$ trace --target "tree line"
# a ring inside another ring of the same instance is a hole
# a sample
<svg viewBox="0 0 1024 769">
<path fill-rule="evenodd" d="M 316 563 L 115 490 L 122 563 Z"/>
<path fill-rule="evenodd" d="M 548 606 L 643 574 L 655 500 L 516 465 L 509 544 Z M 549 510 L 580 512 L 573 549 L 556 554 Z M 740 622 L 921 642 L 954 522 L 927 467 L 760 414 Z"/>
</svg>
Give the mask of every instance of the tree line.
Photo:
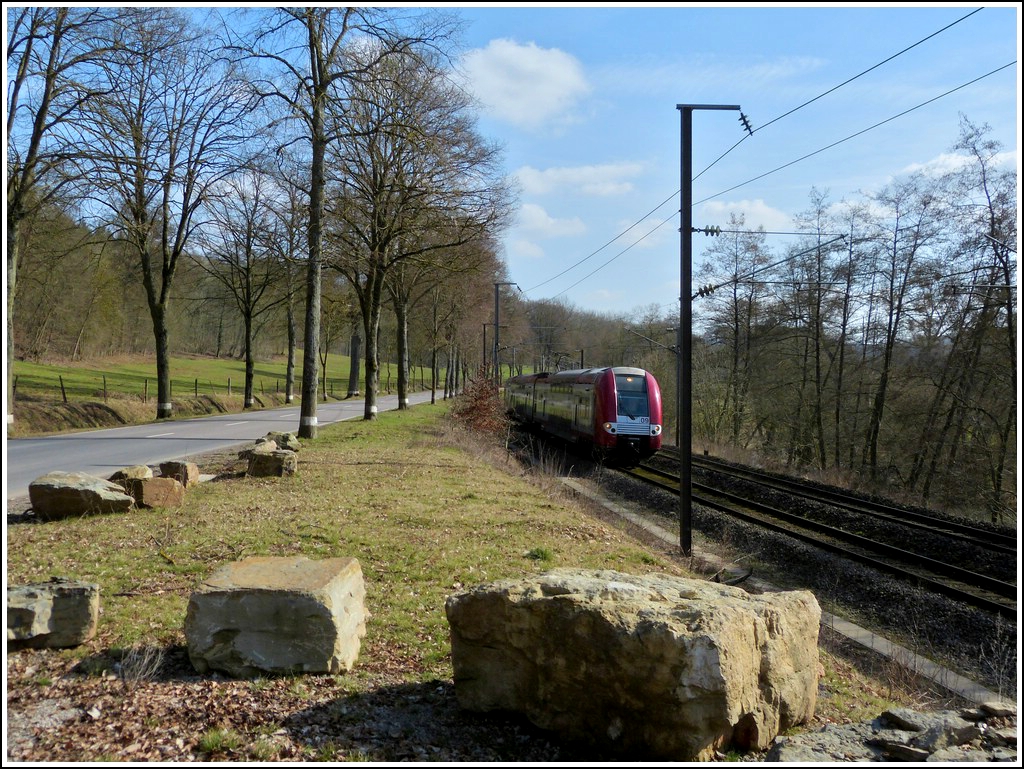
<svg viewBox="0 0 1024 769">
<path fill-rule="evenodd" d="M 256 9 L 203 16 L 182 9 L 158 8 L 13 8 L 8 10 L 8 356 L 40 349 L 58 312 L 74 315 L 84 334 L 89 322 L 125 298 L 123 316 L 137 332 L 137 288 L 141 285 L 157 369 L 157 419 L 171 416 L 169 359 L 175 325 L 192 328 L 197 304 L 231 306 L 241 331 L 246 368 L 245 402 L 251 404 L 255 344 L 260 329 L 284 312 L 288 355 L 302 352 L 300 437 L 315 437 L 318 373 L 339 314 L 359 321 L 367 420 L 376 417 L 382 315 L 386 306 L 394 310 L 400 404 L 407 402 L 410 312 L 431 304 L 431 349 L 458 356 L 460 317 L 476 309 L 467 285 L 501 272 L 495 242 L 515 202 L 511 184 L 501 173 L 499 151 L 476 132 L 472 101 L 449 73 L 457 23 L 451 16 L 427 9 L 325 8 Z M 76 261 L 102 290 L 75 292 L 86 301 L 74 308 L 46 297 L 65 296 Z M 23 303 L 41 302 L 46 323 L 25 315 Z M 45 221 L 62 226 L 59 239 L 46 228 Z M 21 288 L 26 277 L 37 281 L 31 292 Z"/>
<path fill-rule="evenodd" d="M 252 404 L 254 361 L 266 355 L 288 356 L 287 394 L 300 381 L 300 436 L 315 437 L 318 387 L 333 352 L 353 357 L 349 392 L 366 394 L 365 419 L 375 418 L 382 360 L 396 364 L 400 408 L 406 404 L 412 363 L 426 367 L 446 398 L 469 377 L 499 380 L 520 371 L 628 364 L 650 369 L 663 386 L 667 435 L 674 435 L 679 308 L 648 307 L 620 315 L 592 313 L 555 300 L 527 300 L 511 289 L 496 243 L 515 206 L 515 186 L 502 174 L 500 150 L 477 133 L 473 101 L 450 76 L 458 21 L 437 9 L 339 8 L 250 9 L 201 16 L 178 8 L 8 8 L 8 360 L 88 357 L 144 352 L 157 359 L 158 419 L 171 416 L 169 356 L 172 352 L 238 356 L 246 361 L 245 399 Z M 808 208 L 795 218 L 796 241 L 781 250 L 735 215 L 711 241 L 692 304 L 693 445 L 760 455 L 794 470 L 814 469 L 873 491 L 898 491 L 920 503 L 985 513 L 995 522 L 1015 518 L 1017 477 L 1016 174 L 988 133 L 965 117 L 950 149 L 956 163 L 942 173 L 913 173 L 857 200 L 831 201 L 827 191 L 810 190 Z"/>
<path fill-rule="evenodd" d="M 1016 305 L 1017 180 L 1015 170 L 986 131 L 963 117 L 947 170 L 914 172 L 857 201 L 830 201 L 827 193 L 812 189 L 809 206 L 794 222 L 802 238 L 784 255 L 772 255 L 764 232 L 746 232 L 742 218 L 734 216 L 710 249 L 715 259 L 702 276 L 711 292 L 695 301 L 703 321 L 701 371 L 695 374 L 695 414 L 708 438 L 783 458 L 788 466 L 813 468 L 863 480 L 870 489 L 898 489 L 925 505 L 936 503 L 960 510 L 984 510 L 993 522 L 1016 519 L 1017 336 Z"/>
</svg>

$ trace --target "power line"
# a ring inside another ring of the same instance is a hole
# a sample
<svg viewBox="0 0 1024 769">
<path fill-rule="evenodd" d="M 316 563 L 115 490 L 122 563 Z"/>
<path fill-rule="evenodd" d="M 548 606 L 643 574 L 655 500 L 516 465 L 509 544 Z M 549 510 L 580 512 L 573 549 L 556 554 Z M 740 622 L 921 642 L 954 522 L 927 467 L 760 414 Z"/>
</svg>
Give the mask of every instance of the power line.
<svg viewBox="0 0 1024 769">
<path fill-rule="evenodd" d="M 1016 64 L 1016 60 L 1011 62 L 917 105 L 817 150 L 727 189 L 723 190 L 694 203 L 696 205 L 703 203 L 747 185 L 839 145 L 919 109 L 925 106 L 982 80 Z"/>
<path fill-rule="evenodd" d="M 759 128 L 751 130 L 732 146 L 695 176 L 693 180 L 698 179 L 753 134 L 830 94 L 889 62 L 976 14 L 984 8 L 978 8 L 973 11 L 841 83 L 796 107 L 770 120 Z M 751 183 L 804 160 L 900 117 L 1010 66 L 1017 62 L 1013 62 L 989 73 L 973 80 L 866 129 L 766 173 L 704 199 L 694 204 L 702 203 Z M 681 191 L 677 190 L 643 217 L 600 247 L 561 272 L 529 289 L 525 293 L 529 293 L 557 279 L 592 258 L 644 221 L 674 198 Z M 638 241 L 614 257 L 555 296 L 560 296 L 601 270 L 639 242 Z M 643 236 L 642 240 L 662 226 L 660 225 Z"/>
<path fill-rule="evenodd" d="M 590 254 L 551 278 L 527 290 L 526 294 L 560 277 L 594 256 L 599 253 L 634 228 L 640 224 L 675 197 L 679 192 L 675 192 L 661 203 L 636 222 Z"/>
<path fill-rule="evenodd" d="M 978 8 L 973 11 L 882 61 L 817 96 L 760 126 L 757 131 L 762 130 L 768 126 L 786 117 L 837 90 L 905 53 L 958 24 L 984 9 Z"/>
<path fill-rule="evenodd" d="M 703 203 L 747 185 L 786 168 L 823 152 L 906 115 L 931 103 L 969 86 L 1016 64 L 1014 61 L 1000 67 L 928 100 L 844 138 L 767 172 L 727 189 L 714 194 L 694 203 L 696 205 Z M 639 243 L 666 223 L 666 221 L 646 234 L 627 248 L 575 283 L 571 285 L 555 296 L 560 296 L 595 274 Z M 564 274 L 591 257 L 589 256 L 559 274 Z M 659 208 L 664 205 L 675 196 L 676 192 L 657 207 Z M 621 236 L 621 234 L 608 243 L 609 244 Z M 629 228 L 631 229 L 640 223 L 638 222 Z M 590 256 L 596 255 L 597 251 Z M 787 234 L 785 233 L 773 233 L 777 234 Z"/>
<path fill-rule="evenodd" d="M 557 294 L 555 294 L 553 298 L 560 296 L 586 280 L 623 255 L 645 239 L 651 234 L 666 224 L 670 220 L 664 220 L 656 227 L 651 230 L 639 239 L 588 274 L 576 282 Z"/>
<path fill-rule="evenodd" d="M 893 55 L 826 91 L 774 118 L 756 129 L 750 131 L 725 152 L 693 178 L 696 180 L 731 152 L 754 133 L 760 131 L 824 97 L 834 92 L 876 69 L 906 53 L 921 44 L 969 18 L 984 8 L 979 8 L 931 34 Z"/>
</svg>

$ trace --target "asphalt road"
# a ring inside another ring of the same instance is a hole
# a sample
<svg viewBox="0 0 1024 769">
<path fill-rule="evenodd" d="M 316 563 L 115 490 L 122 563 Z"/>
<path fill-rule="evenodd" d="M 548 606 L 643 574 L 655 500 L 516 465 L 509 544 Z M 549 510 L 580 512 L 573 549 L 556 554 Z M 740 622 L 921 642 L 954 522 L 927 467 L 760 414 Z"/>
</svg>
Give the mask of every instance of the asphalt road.
<svg viewBox="0 0 1024 769">
<path fill-rule="evenodd" d="M 7 500 L 28 496 L 29 483 L 52 471 L 82 472 L 104 478 L 127 465 L 150 465 L 203 453 L 222 450 L 254 441 L 272 431 L 298 432 L 300 408 L 296 405 L 288 407 L 67 434 L 6 440 L 4 452 L 4 489 Z M 362 418 L 365 406 L 362 399 L 317 404 L 317 422 L 320 429 L 335 422 Z M 378 411 L 397 409 L 397 396 L 378 396 Z M 410 406 L 429 401 L 431 395 L 429 391 L 410 394 Z"/>
</svg>

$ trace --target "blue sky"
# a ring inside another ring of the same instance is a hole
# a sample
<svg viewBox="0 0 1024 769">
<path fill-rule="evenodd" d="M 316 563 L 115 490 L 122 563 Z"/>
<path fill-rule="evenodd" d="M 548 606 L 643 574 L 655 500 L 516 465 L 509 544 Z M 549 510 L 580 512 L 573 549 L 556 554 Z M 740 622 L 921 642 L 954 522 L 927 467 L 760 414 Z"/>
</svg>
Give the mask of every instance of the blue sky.
<svg viewBox="0 0 1024 769">
<path fill-rule="evenodd" d="M 463 66 L 482 105 L 480 133 L 503 146 L 506 168 L 520 186 L 519 211 L 502 243 L 509 276 L 530 300 L 558 298 L 587 311 L 619 314 L 654 305 L 676 312 L 680 282 L 680 104 L 740 105 L 755 132 L 746 139 L 737 111 L 693 112 L 694 226 L 726 226 L 731 212 L 744 214 L 748 226 L 791 232 L 793 215 L 808 208 L 812 188 L 828 192 L 830 200 L 857 199 L 910 170 L 946 163 L 963 114 L 975 124 L 986 124 L 1019 169 L 1020 15 L 1019 4 L 910 6 L 825 4 L 818 7 L 753 4 L 720 6 L 663 3 L 634 5 L 448 5 L 466 22 Z M 707 237 L 694 235 L 693 252 L 696 269 Z M 788 238 L 769 235 L 769 246 L 781 250 Z M 883 121 L 890 121 L 849 140 L 842 141 Z"/>
</svg>

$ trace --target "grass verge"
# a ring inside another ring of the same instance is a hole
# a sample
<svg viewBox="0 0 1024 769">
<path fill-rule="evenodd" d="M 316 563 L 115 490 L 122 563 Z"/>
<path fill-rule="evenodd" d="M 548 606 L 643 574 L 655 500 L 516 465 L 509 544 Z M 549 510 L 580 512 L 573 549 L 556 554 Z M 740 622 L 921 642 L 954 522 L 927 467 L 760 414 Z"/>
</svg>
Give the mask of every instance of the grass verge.
<svg viewBox="0 0 1024 769">
<path fill-rule="evenodd" d="M 391 708 L 400 696 L 408 709 L 451 705 L 451 660 L 444 603 L 447 596 L 476 583 L 564 567 L 686 574 L 681 562 L 650 549 L 521 468 L 499 449 L 456 427 L 441 404 L 381 414 L 374 422 L 344 422 L 321 429 L 319 438 L 302 446 L 297 475 L 279 479 L 246 479 L 228 457 L 203 472 L 224 471 L 221 479 L 190 490 L 182 508 L 7 525 L 7 580 L 14 585 L 64 576 L 101 585 L 102 616 L 97 637 L 78 649 L 37 651 L 9 665 L 8 707 L 24 709 L 48 696 L 68 697 L 99 714 L 41 737 L 21 760 L 91 761 L 115 755 L 127 760 L 200 760 L 212 756 L 249 760 L 416 760 L 521 759 L 549 754 L 503 753 L 490 735 L 482 738 L 475 754 L 436 747 L 437 738 L 408 739 L 398 726 L 384 724 L 382 740 L 364 737 L 366 713 Z M 224 562 L 255 556 L 357 557 L 362 567 L 371 615 L 355 669 L 344 675 L 230 681 L 193 675 L 182 663 L 184 613 L 192 589 Z M 869 687 L 873 696 L 888 689 L 880 682 L 864 687 L 823 649 L 823 667 L 858 690 L 822 701 L 825 722 L 843 720 L 843 711 Z M 327 719 L 333 726 L 321 733 L 303 719 Z M 491 735 L 494 724 L 460 721 Z M 914 702 L 895 692 L 889 703 Z"/>
</svg>

